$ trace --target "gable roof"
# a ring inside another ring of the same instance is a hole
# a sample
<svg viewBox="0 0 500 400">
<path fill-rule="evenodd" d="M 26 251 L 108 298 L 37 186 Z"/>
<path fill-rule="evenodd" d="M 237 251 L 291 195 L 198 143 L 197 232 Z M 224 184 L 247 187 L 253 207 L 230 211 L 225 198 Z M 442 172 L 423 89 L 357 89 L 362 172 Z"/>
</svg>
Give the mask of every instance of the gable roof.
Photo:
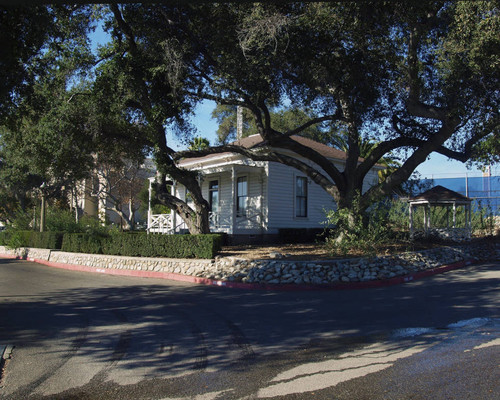
<svg viewBox="0 0 500 400">
<path fill-rule="evenodd" d="M 451 190 L 442 186 L 438 185 L 414 197 L 410 198 L 410 202 L 418 202 L 420 201 L 432 203 L 447 202 L 471 202 L 471 199 L 457 192 Z"/>
<path fill-rule="evenodd" d="M 347 158 L 347 154 L 343 151 L 331 147 L 308 138 L 303 137 L 296 135 L 294 135 L 289 137 L 295 141 L 316 151 L 324 157 L 340 160 L 344 160 Z M 235 141 L 229 144 L 243 147 L 249 149 L 263 145 L 263 140 L 260 134 L 256 134 Z M 225 155 L 234 154 L 230 152 L 226 152 L 222 153 L 217 153 L 195 158 L 188 158 L 181 161 L 180 164 L 186 163 L 208 161 L 208 160 Z"/>
</svg>

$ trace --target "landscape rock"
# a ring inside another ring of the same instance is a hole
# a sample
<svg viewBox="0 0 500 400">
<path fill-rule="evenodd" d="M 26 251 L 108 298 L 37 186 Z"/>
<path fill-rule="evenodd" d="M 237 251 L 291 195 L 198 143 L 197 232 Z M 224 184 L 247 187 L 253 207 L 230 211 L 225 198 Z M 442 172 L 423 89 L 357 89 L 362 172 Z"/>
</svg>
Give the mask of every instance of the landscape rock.
<svg viewBox="0 0 500 400">
<path fill-rule="evenodd" d="M 466 260 L 500 259 L 500 243 L 463 244 L 420 251 L 403 253 L 391 256 L 311 262 L 277 260 L 250 260 L 231 257 L 217 257 L 213 260 L 198 260 L 130 257 L 72 253 L 50 250 L 29 248 L 9 249 L 0 245 L 0 255 L 29 259 L 86 266 L 102 269 L 122 269 L 176 273 L 204 278 L 251 283 L 288 284 L 319 284 L 339 282 L 343 283 L 386 279 L 435 268 L 443 265 Z M 275 252 L 275 258 L 282 258 L 281 253 Z"/>
</svg>

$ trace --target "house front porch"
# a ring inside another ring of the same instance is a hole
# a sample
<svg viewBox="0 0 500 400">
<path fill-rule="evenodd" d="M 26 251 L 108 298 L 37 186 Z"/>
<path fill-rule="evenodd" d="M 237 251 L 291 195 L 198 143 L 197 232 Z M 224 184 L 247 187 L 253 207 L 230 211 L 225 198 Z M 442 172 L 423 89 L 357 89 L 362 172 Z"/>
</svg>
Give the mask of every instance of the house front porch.
<svg viewBox="0 0 500 400">
<path fill-rule="evenodd" d="M 267 214 L 267 209 L 265 205 L 267 186 L 266 171 L 265 166 L 245 165 L 232 164 L 232 165 L 204 170 L 200 175 L 200 183 L 203 195 L 210 205 L 209 219 L 211 233 L 225 233 L 229 235 L 263 235 L 265 231 Z M 147 229 L 148 233 L 173 234 L 180 234 L 188 232 L 187 226 L 179 215 L 173 211 L 167 214 L 153 214 L 151 207 L 152 179 L 150 179 L 150 203 L 148 215 L 148 224 Z M 171 182 L 171 194 L 185 201 L 189 205 L 193 205 L 189 193 L 184 186 L 176 182 Z"/>
</svg>

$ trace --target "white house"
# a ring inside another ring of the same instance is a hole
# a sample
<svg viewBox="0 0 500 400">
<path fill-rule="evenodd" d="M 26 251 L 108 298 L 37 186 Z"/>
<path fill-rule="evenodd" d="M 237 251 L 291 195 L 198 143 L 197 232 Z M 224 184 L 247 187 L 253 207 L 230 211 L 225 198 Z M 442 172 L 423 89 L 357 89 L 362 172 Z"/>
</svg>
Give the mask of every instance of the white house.
<svg viewBox="0 0 500 400">
<path fill-rule="evenodd" d="M 208 200 L 211 208 L 210 217 L 211 232 L 224 232 L 235 238 L 245 239 L 263 238 L 276 236 L 281 228 L 324 228 L 322 223 L 326 220 L 325 211 L 336 207 L 332 197 L 320 186 L 313 182 L 303 173 L 296 169 L 280 163 L 255 161 L 237 153 L 220 153 L 197 158 L 184 159 L 180 163 L 181 167 L 200 172 L 200 181 L 204 198 Z M 155 215 L 150 212 L 148 218 L 148 233 L 182 233 L 186 231 L 186 227 L 182 220 L 176 213 Z M 341 171 L 346 158 L 346 153 L 315 141 L 298 136 L 291 136 L 294 140 L 315 150 L 332 161 Z M 260 135 L 253 135 L 236 141 L 234 144 L 250 148 L 263 141 Z M 181 199 L 189 201 L 189 195 L 183 185 L 172 181 L 172 194 Z M 365 178 L 364 190 L 378 182 L 377 171 L 383 167 L 376 166 Z M 281 148 L 280 153 L 287 153 Z M 154 178 L 149 178 L 152 183 Z"/>
</svg>

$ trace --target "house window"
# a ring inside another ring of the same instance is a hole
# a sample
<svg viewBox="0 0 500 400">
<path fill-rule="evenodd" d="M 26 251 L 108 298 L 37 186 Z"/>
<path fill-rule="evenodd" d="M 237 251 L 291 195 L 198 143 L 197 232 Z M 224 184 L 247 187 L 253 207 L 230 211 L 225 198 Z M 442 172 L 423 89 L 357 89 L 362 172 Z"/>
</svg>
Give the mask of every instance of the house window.
<svg viewBox="0 0 500 400">
<path fill-rule="evenodd" d="M 307 177 L 296 177 L 296 191 L 295 189 L 296 198 L 295 207 L 296 205 L 295 216 L 298 217 L 307 217 L 307 194 L 308 196 L 307 187 Z"/>
<path fill-rule="evenodd" d="M 219 184 L 218 180 L 212 180 L 214 181 L 209 181 L 209 201 L 210 211 L 217 213 L 219 212 Z"/>
<path fill-rule="evenodd" d="M 237 216 L 246 216 L 248 204 L 248 186 L 247 177 L 238 177 L 237 180 L 237 202 L 236 206 Z"/>
</svg>

